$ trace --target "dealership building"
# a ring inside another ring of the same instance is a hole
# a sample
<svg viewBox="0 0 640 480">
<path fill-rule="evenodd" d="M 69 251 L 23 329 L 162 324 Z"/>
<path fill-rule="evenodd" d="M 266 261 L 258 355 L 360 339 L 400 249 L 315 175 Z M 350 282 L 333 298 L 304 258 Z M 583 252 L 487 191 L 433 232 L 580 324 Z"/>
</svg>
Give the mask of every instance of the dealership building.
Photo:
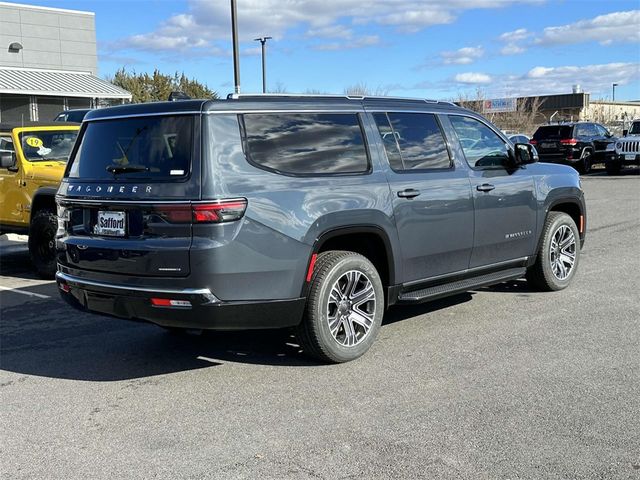
<svg viewBox="0 0 640 480">
<path fill-rule="evenodd" d="M 480 111 L 486 115 L 507 115 L 518 110 L 535 112 L 534 122 L 538 124 L 550 122 L 585 121 L 592 121 L 601 123 L 611 127 L 626 128 L 632 120 L 640 118 L 640 101 L 616 101 L 591 99 L 591 95 L 582 91 L 574 86 L 572 93 L 523 97 L 515 97 L 466 102 L 474 109 Z"/>
<path fill-rule="evenodd" d="M 52 120 L 61 110 L 77 108 L 91 108 L 122 103 L 131 100 L 130 93 L 98 77 L 95 23 L 95 13 L 89 12 L 41 7 L 12 3 L 0 2 L 0 122 L 41 121 Z"/>
</svg>

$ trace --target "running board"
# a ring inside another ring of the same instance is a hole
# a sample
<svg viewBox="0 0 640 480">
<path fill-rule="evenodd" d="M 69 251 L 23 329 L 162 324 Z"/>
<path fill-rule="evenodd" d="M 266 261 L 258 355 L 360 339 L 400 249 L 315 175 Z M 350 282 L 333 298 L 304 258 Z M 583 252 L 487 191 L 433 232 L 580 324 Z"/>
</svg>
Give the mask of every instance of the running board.
<svg viewBox="0 0 640 480">
<path fill-rule="evenodd" d="M 526 272 L 526 268 L 522 267 L 518 267 L 469 278 L 449 283 L 441 284 L 417 290 L 401 293 L 398 298 L 398 303 L 420 303 L 454 294 L 461 293 L 474 289 L 488 286 L 506 281 L 520 278 L 524 276 Z"/>
</svg>

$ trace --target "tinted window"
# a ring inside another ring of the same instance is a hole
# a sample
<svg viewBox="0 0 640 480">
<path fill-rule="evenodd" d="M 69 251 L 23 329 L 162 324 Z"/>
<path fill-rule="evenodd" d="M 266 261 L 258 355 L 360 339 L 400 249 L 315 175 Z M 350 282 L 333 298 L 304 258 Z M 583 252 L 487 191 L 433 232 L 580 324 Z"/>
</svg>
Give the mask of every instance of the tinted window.
<svg viewBox="0 0 640 480">
<path fill-rule="evenodd" d="M 515 144 L 516 143 L 528 143 L 529 141 L 528 137 L 527 137 L 523 135 L 518 135 L 510 137 L 510 141 Z"/>
<path fill-rule="evenodd" d="M 88 112 L 90 110 L 79 110 L 77 111 L 69 111 L 66 115 L 65 121 L 81 123 Z"/>
<path fill-rule="evenodd" d="M 250 161 L 262 167 L 284 173 L 309 175 L 314 174 L 336 174 L 359 173 L 368 171 L 368 161 L 361 126 L 357 114 L 244 114 L 242 118 L 245 143 L 245 151 Z"/>
<path fill-rule="evenodd" d="M 192 150 L 193 116 L 163 116 L 157 117 L 125 118 L 112 120 L 89 122 L 86 126 L 80 145 L 70 167 L 69 176 L 88 179 L 157 178 L 170 178 L 183 177 L 189 173 Z"/>
<path fill-rule="evenodd" d="M 571 138 L 573 134 L 572 131 L 573 130 L 572 126 L 566 125 L 550 125 L 544 126 L 538 128 L 533 137 L 536 140 L 551 138 L 558 139 L 566 139 Z"/>
<path fill-rule="evenodd" d="M 0 137 L 0 152 L 1 150 L 8 151 L 14 151 L 14 149 L 13 142 L 11 137 Z"/>
<path fill-rule="evenodd" d="M 579 124 L 575 127 L 576 131 L 576 135 L 579 136 L 591 137 L 597 135 L 596 127 L 592 124 Z"/>
<path fill-rule="evenodd" d="M 633 122 L 631 128 L 628 133 L 633 135 L 637 135 L 640 134 L 640 122 Z"/>
<path fill-rule="evenodd" d="M 606 136 L 608 133 L 607 129 L 601 125 L 597 124 L 594 124 L 597 132 L 598 136 Z"/>
<path fill-rule="evenodd" d="M 408 113 L 374 114 L 392 169 L 417 170 L 450 168 L 452 165 L 442 133 L 434 114 Z M 401 160 L 401 168 L 398 161 L 398 156 Z"/>
<path fill-rule="evenodd" d="M 395 135 L 386 113 L 374 113 L 373 115 L 383 142 L 384 146 L 391 168 L 399 171 L 404 169 L 402 159 Z"/>
<path fill-rule="evenodd" d="M 49 161 L 53 160 L 60 161 L 67 161 L 73 147 L 78 134 L 78 130 L 64 131 L 33 131 L 20 133 L 19 135 L 22 151 L 27 160 L 34 162 L 37 161 Z"/>
<path fill-rule="evenodd" d="M 503 166 L 508 163 L 508 152 L 506 143 L 493 131 L 483 123 L 473 118 L 460 116 L 449 116 L 450 120 L 455 130 L 464 152 L 465 157 L 469 165 L 473 167 L 490 167 Z"/>
</svg>

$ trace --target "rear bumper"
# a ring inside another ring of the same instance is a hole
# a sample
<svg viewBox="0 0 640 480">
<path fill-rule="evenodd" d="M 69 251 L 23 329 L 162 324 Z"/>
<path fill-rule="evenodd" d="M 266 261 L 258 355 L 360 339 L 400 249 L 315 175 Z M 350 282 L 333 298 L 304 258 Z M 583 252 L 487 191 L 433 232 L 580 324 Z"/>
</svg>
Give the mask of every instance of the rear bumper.
<svg viewBox="0 0 640 480">
<path fill-rule="evenodd" d="M 134 287 L 110 283 L 97 282 L 73 276 L 59 271 L 55 276 L 61 296 L 67 303 L 80 310 L 132 320 L 149 322 L 166 327 L 221 330 L 235 330 L 280 328 L 298 325 L 301 321 L 305 304 L 305 298 L 300 298 L 270 301 L 258 301 L 224 302 L 219 300 L 207 289 L 166 290 L 154 288 Z M 191 306 L 153 306 L 151 300 L 153 298 L 177 300 L 184 304 L 188 302 Z"/>
</svg>

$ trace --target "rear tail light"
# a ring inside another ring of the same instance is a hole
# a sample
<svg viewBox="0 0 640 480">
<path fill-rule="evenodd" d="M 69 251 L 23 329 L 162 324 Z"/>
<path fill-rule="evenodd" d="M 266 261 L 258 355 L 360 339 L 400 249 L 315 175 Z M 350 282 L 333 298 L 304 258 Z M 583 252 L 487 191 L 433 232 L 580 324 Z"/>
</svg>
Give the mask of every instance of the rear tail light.
<svg viewBox="0 0 640 480">
<path fill-rule="evenodd" d="M 578 141 L 577 139 L 571 138 L 569 139 L 562 139 L 561 138 L 560 143 L 564 145 L 569 145 L 573 146 L 577 145 Z"/>
<path fill-rule="evenodd" d="M 532 145 L 537 145 L 538 142 L 536 142 L 538 141 L 534 139 L 530 139 L 529 142 Z"/>
<path fill-rule="evenodd" d="M 230 200 L 222 200 L 199 204 L 183 204 L 159 205 L 154 207 L 155 213 L 170 223 L 218 223 L 234 221 L 243 217 L 247 207 L 247 199 L 232 199 Z"/>
<path fill-rule="evenodd" d="M 213 203 L 201 204 L 193 205 L 193 223 L 218 223 L 238 220 L 243 216 L 247 206 L 247 199 L 237 199 L 235 200 L 225 200 Z"/>
</svg>

